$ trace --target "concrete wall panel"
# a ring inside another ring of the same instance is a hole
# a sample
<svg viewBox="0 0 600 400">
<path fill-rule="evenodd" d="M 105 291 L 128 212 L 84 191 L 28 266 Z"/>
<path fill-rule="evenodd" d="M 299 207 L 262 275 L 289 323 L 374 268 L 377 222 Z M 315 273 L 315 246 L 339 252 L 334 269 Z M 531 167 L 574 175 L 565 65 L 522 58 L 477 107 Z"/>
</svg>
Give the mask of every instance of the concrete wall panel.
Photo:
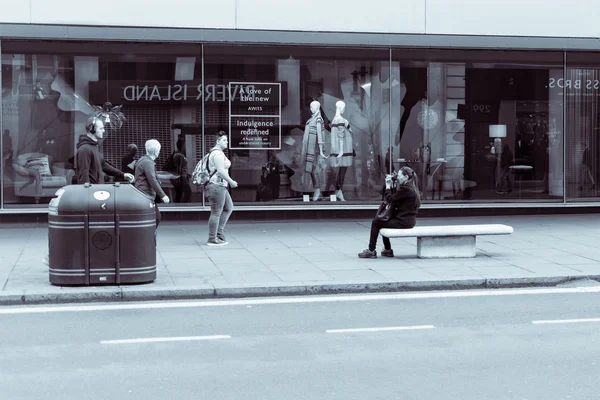
<svg viewBox="0 0 600 400">
<path fill-rule="evenodd" d="M 0 0 L 0 23 L 30 23 L 31 4 L 31 0 Z"/>
<path fill-rule="evenodd" d="M 402 33 L 424 33 L 425 23 L 425 0 L 346 0 L 342 2 L 335 0 L 238 0 L 237 11 L 237 29 L 329 31 L 352 32 Z"/>
<path fill-rule="evenodd" d="M 235 28 L 235 0 L 220 0 L 216 1 L 200 0 L 193 1 L 187 0 L 104 0 L 100 2 L 92 3 L 79 0 L 31 0 L 32 11 L 31 16 L 31 22 L 41 24 L 128 26 L 166 27 L 183 28 L 214 28 L 231 29 Z"/>
<path fill-rule="evenodd" d="M 478 0 L 427 0 L 426 29 L 428 34 L 504 35 L 511 36 L 583 37 L 600 37 L 600 25 L 597 21 L 600 11 L 600 2 L 596 0 L 577 0 L 566 3 L 560 2 L 555 3 L 547 0 L 504 0 L 500 1 Z"/>
</svg>

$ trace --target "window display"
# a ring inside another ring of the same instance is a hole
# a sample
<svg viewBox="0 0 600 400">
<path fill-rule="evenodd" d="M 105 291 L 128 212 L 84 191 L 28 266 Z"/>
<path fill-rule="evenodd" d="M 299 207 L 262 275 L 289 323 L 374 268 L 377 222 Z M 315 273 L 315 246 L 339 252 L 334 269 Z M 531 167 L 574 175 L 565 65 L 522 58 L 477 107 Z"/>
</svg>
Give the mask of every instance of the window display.
<svg viewBox="0 0 600 400">
<path fill-rule="evenodd" d="M 550 82 L 553 90 L 563 92 L 566 100 L 566 181 L 566 193 L 568 201 L 597 201 L 599 194 L 597 183 L 600 173 L 600 139 L 598 134 L 600 130 L 600 56 L 595 53 L 574 53 L 567 53 L 567 67 L 565 80 L 556 79 Z"/>
<path fill-rule="evenodd" d="M 231 173 L 241 186 L 232 195 L 236 204 L 272 203 L 310 206 L 335 202 L 366 204 L 380 200 L 385 168 L 385 151 L 389 147 L 390 131 L 389 49 L 354 49 L 271 46 L 226 46 L 204 45 L 205 81 L 230 87 L 230 101 L 215 101 L 205 98 L 205 130 L 207 141 L 211 133 L 221 129 L 231 132 L 231 142 L 235 141 L 237 125 L 252 123 L 261 125 L 247 131 L 245 136 L 260 135 L 263 144 L 244 148 L 232 145 L 228 152 L 233 161 Z M 273 140 L 279 131 L 281 135 L 280 143 Z M 272 96 L 279 89 L 280 97 Z M 268 136 L 270 145 L 264 144 Z"/>
<path fill-rule="evenodd" d="M 400 123 L 391 152 L 399 155 L 393 168 L 410 165 L 420 177 L 420 187 L 426 201 L 466 201 L 489 202 L 531 201 L 562 201 L 562 136 L 556 129 L 562 126 L 562 95 L 552 89 L 550 83 L 562 76 L 562 54 L 551 52 L 428 50 L 394 50 L 392 58 L 392 74 L 398 77 L 398 84 L 391 95 L 401 99 L 394 104 L 400 118 Z"/>
<path fill-rule="evenodd" d="M 4 148 L 3 182 L 5 207 L 20 207 L 24 205 L 45 207 L 58 188 L 76 182 L 76 148 L 80 137 L 86 134 L 85 123 L 89 116 L 96 114 L 101 118 L 106 130 L 99 146 L 106 162 L 114 168 L 130 173 L 140 155 L 131 149 L 143 149 L 147 139 L 157 139 L 164 148 L 156 162 L 160 170 L 175 145 L 177 137 L 171 126 L 176 121 L 194 122 L 191 115 L 200 115 L 201 99 L 184 101 L 183 87 L 168 86 L 173 80 L 198 79 L 201 75 L 200 56 L 201 46 L 189 46 L 101 43 L 2 41 L 2 121 Z M 179 188 L 174 175 L 158 171 L 162 186 L 169 192 L 177 192 Z M 183 201 L 189 198 L 169 193 L 171 197 Z M 202 204 L 201 194 L 191 200 Z M 194 91 L 190 86 L 188 97 Z"/>
</svg>

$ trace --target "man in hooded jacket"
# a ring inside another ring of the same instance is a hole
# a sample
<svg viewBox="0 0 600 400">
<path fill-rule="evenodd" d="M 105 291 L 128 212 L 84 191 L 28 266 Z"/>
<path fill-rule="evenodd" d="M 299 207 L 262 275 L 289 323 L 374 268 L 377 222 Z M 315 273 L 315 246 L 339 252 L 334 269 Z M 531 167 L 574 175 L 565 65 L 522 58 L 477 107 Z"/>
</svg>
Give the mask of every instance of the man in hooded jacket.
<svg viewBox="0 0 600 400">
<path fill-rule="evenodd" d="M 77 183 L 82 184 L 88 182 L 92 184 L 104 184 L 104 174 L 126 179 L 131 183 L 134 179 L 133 175 L 129 173 L 125 173 L 115 168 L 105 161 L 99 149 L 99 140 L 101 140 L 105 131 L 104 124 L 101 118 L 92 115 L 87 121 L 85 127 L 87 134 L 80 136 L 77 146 L 77 151 L 75 157 L 77 172 Z"/>
</svg>

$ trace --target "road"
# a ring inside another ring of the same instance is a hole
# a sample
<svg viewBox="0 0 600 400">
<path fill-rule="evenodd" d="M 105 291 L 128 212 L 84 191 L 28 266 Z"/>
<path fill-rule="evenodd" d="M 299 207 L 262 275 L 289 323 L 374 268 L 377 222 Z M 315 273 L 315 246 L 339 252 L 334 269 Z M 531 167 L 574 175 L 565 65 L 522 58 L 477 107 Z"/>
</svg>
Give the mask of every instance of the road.
<svg viewBox="0 0 600 400">
<path fill-rule="evenodd" d="M 534 289 L 457 292 L 442 292 L 170 302 L 14 307 L 0 308 L 0 399 L 334 399 L 600 399 L 600 287 L 578 289 Z"/>
</svg>

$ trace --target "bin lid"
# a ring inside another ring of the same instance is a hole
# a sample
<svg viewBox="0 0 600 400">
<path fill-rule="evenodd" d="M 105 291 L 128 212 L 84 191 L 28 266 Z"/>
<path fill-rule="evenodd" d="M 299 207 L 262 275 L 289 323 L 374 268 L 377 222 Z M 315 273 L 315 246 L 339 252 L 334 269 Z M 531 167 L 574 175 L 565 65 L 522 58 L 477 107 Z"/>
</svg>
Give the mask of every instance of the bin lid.
<svg viewBox="0 0 600 400">
<path fill-rule="evenodd" d="M 58 190 L 49 205 L 49 214 L 54 215 L 79 214 L 111 214 L 115 213 L 122 214 L 155 214 L 154 201 L 142 192 L 135 188 L 133 185 L 116 183 L 112 184 L 86 184 L 80 185 L 72 185 L 66 186 Z"/>
</svg>

